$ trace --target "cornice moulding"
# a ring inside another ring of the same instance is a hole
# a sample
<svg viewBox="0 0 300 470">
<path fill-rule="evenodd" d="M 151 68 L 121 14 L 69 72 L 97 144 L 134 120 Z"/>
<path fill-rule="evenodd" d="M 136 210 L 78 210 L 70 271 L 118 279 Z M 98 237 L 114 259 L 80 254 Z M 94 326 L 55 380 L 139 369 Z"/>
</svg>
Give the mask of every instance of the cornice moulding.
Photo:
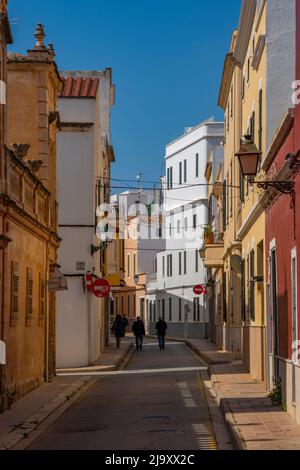
<svg viewBox="0 0 300 470">
<path fill-rule="evenodd" d="M 244 64 L 249 44 L 250 37 L 255 16 L 256 8 L 256 0 L 243 0 L 238 30 L 238 32 L 234 54 L 238 62 L 242 65 Z"/>
</svg>

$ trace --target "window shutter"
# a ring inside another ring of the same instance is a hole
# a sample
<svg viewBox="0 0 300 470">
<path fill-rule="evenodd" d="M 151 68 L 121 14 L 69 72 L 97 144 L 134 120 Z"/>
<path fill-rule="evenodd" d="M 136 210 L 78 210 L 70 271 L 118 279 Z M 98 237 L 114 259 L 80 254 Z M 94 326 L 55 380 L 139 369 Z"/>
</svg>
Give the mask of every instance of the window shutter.
<svg viewBox="0 0 300 470">
<path fill-rule="evenodd" d="M 227 210 L 226 204 L 227 200 L 227 187 L 226 180 L 224 180 L 223 187 L 223 230 L 225 233 L 226 229 L 226 226 Z"/>
<path fill-rule="evenodd" d="M 26 286 L 26 326 L 30 326 L 31 321 L 33 317 L 33 274 L 32 269 L 28 268 L 27 267 Z"/>
<path fill-rule="evenodd" d="M 242 321 L 246 321 L 246 301 L 245 282 L 245 259 L 242 260 L 241 271 L 241 294 L 242 312 Z"/>
<path fill-rule="evenodd" d="M 11 326 L 15 326 L 19 316 L 19 271 L 18 264 L 14 262 L 12 262 L 11 267 L 11 307 L 10 322 Z"/>
<path fill-rule="evenodd" d="M 227 322 L 227 279 L 226 272 L 224 272 L 223 275 L 223 312 L 223 319 L 226 324 Z"/>
<path fill-rule="evenodd" d="M 45 320 L 46 316 L 46 284 L 44 279 L 40 273 L 39 280 L 40 293 L 39 312 L 39 322 L 40 324 Z"/>
</svg>

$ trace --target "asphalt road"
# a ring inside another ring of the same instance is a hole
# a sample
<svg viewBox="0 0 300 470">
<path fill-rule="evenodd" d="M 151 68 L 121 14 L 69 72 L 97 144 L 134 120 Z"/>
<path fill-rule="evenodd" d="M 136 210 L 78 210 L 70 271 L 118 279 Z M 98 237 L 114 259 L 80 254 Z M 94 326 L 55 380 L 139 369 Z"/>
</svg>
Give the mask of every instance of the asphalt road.
<svg viewBox="0 0 300 470">
<path fill-rule="evenodd" d="M 199 371 L 190 369 L 202 367 L 201 363 L 183 343 L 167 344 L 165 351 L 160 351 L 154 341 L 147 340 L 143 350 L 135 352 L 125 371 L 121 374 L 111 373 L 99 378 L 94 386 L 50 428 L 36 441 L 31 445 L 30 450 L 182 450 L 217 449 L 216 443 Z"/>
</svg>

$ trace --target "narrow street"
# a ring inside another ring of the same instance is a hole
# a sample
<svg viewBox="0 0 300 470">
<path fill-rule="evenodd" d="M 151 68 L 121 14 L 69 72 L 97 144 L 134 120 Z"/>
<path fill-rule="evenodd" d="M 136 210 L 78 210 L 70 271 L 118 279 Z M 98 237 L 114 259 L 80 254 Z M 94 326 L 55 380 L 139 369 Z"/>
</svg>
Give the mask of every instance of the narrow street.
<svg viewBox="0 0 300 470">
<path fill-rule="evenodd" d="M 34 442 L 30 449 L 39 450 L 67 450 L 71 449 L 86 450 L 192 450 L 204 449 L 213 450 L 217 448 L 212 424 L 199 371 L 202 367 L 200 361 L 182 343 L 168 343 L 165 351 L 159 351 L 156 341 L 148 339 L 145 344 L 143 351 L 135 352 L 125 371 L 106 373 L 106 377 L 101 377 L 89 392 L 57 421 L 47 432 Z"/>
</svg>

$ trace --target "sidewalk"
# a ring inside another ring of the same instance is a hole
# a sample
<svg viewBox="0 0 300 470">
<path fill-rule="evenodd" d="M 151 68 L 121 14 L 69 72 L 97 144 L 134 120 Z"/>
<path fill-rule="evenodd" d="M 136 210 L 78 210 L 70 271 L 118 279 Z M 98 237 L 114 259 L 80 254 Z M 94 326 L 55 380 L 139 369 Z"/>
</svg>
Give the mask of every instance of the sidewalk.
<svg viewBox="0 0 300 470">
<path fill-rule="evenodd" d="M 237 449 L 250 450 L 300 450 L 300 427 L 291 419 L 287 413 L 278 408 L 272 406 L 263 383 L 253 380 L 243 367 L 241 361 L 233 361 L 231 354 L 218 351 L 214 344 L 207 340 L 189 340 L 184 340 L 191 349 L 208 363 L 210 375 L 210 390 L 221 409 L 234 444 Z"/>
<path fill-rule="evenodd" d="M 0 415 L 0 450 L 7 450 L 12 448 L 16 445 L 23 439 L 28 437 L 38 426 L 55 413 L 56 419 L 95 383 L 96 380 L 88 376 L 76 378 L 69 376 L 57 376 L 50 383 L 46 383 L 24 396 L 14 404 L 11 409 L 6 411 Z M 117 370 L 133 348 L 133 343 L 132 338 L 124 338 L 120 350 L 116 349 L 115 345 L 112 337 L 111 342 L 94 366 L 80 369 L 68 369 L 67 372 L 93 372 L 96 370 Z M 59 414 L 60 407 L 62 412 Z"/>
</svg>

